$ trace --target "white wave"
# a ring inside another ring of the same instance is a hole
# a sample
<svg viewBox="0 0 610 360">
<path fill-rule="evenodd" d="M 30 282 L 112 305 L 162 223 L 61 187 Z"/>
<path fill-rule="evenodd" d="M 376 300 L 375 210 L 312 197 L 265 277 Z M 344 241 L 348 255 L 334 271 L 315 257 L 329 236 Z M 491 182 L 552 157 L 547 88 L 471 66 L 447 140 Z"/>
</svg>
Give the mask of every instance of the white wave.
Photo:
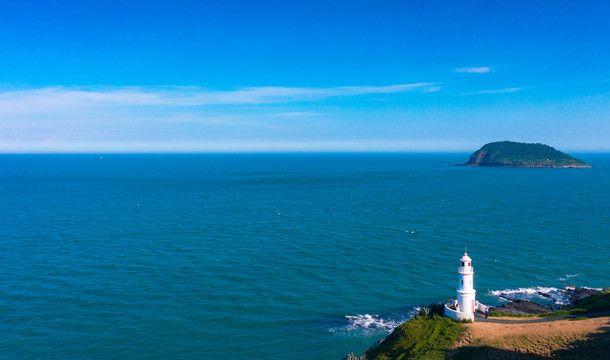
<svg viewBox="0 0 610 360">
<path fill-rule="evenodd" d="M 381 332 L 390 333 L 401 324 L 411 318 L 420 310 L 419 306 L 403 312 L 384 315 L 359 314 L 355 315 L 348 315 L 344 317 L 344 325 L 330 329 L 331 332 L 367 333 L 372 332 Z"/>
<path fill-rule="evenodd" d="M 557 292 L 559 289 L 552 287 L 537 287 L 533 288 L 523 288 L 515 289 L 493 290 L 489 290 L 489 294 L 493 296 L 497 296 L 517 294 L 529 294 L 544 293 Z"/>
<path fill-rule="evenodd" d="M 571 291 L 576 290 L 576 287 L 572 286 L 568 286 L 560 290 L 562 292 Z M 594 290 L 601 291 L 604 289 L 602 288 L 593 288 L 585 286 L 579 288 L 583 289 Z"/>
<path fill-rule="evenodd" d="M 361 315 L 359 314 L 355 316 L 344 316 L 348 321 L 348 325 L 344 328 L 347 330 L 382 330 L 390 332 L 400 324 L 400 322 L 389 320 L 384 319 L 377 315 L 371 315 L 367 314 Z"/>
</svg>

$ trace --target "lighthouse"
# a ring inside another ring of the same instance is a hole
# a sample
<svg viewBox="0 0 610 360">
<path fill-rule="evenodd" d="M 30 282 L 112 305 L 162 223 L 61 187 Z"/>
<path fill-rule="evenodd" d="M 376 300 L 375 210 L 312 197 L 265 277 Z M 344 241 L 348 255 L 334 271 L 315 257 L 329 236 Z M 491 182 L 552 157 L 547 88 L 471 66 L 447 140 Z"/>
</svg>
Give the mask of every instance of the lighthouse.
<svg viewBox="0 0 610 360">
<path fill-rule="evenodd" d="M 458 268 L 458 274 L 459 282 L 457 292 L 457 299 L 459 311 L 461 312 L 474 314 L 476 310 L 475 303 L 475 296 L 476 290 L 474 290 L 473 279 L 474 271 L 472 265 L 472 260 L 465 252 L 460 261 L 460 265 Z"/>
<path fill-rule="evenodd" d="M 444 312 L 445 316 L 455 319 L 469 319 L 474 321 L 474 315 L 479 305 L 475 299 L 475 293 L 473 281 L 474 272 L 472 264 L 472 260 L 465 251 L 464 255 L 459 260 L 460 264 L 458 268 L 458 277 L 457 300 L 445 304 L 445 308 Z"/>
</svg>

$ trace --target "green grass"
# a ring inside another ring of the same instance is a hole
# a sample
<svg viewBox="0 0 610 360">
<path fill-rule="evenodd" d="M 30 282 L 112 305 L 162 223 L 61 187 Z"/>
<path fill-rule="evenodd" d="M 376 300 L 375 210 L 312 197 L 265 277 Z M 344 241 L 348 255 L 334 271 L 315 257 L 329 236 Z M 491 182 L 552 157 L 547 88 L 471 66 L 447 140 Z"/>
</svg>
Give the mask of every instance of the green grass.
<svg viewBox="0 0 610 360">
<path fill-rule="evenodd" d="M 577 304 L 576 309 L 583 309 L 587 312 L 596 312 L 601 311 L 610 310 L 610 291 L 608 291 L 588 298 Z"/>
<path fill-rule="evenodd" d="M 554 312 L 539 315 L 544 318 L 553 317 L 571 315 L 580 315 L 610 310 L 610 292 L 603 292 L 603 293 L 590 297 L 584 300 L 571 309 L 565 310 L 561 310 Z"/>
<path fill-rule="evenodd" d="M 514 314 L 505 312 L 491 311 L 489 313 L 489 317 L 529 317 L 538 316 L 535 314 Z"/>
<path fill-rule="evenodd" d="M 444 359 L 445 355 L 457 340 L 465 329 L 461 323 L 435 315 L 431 316 L 418 316 L 404 323 L 398 327 L 377 347 L 366 354 L 366 360 L 388 360 L 411 359 Z"/>
</svg>

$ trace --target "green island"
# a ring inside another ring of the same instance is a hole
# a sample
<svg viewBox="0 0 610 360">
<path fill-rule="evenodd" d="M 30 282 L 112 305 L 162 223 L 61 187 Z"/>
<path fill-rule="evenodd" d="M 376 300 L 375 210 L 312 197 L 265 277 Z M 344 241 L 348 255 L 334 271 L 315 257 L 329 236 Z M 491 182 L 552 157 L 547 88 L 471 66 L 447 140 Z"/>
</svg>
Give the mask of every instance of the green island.
<svg viewBox="0 0 610 360">
<path fill-rule="evenodd" d="M 472 154 L 468 162 L 463 165 L 467 166 L 494 167 L 534 167 L 557 168 L 589 168 L 591 167 L 582 161 L 546 145 L 538 143 L 523 143 L 507 141 L 496 142 L 488 143 Z"/>
<path fill-rule="evenodd" d="M 416 316 L 399 326 L 382 341 L 374 345 L 360 357 L 350 354 L 344 360 L 395 360 L 418 359 L 548 359 L 571 359 L 610 358 L 610 288 L 605 288 L 600 294 L 594 295 L 580 302 L 569 309 L 543 314 L 528 321 L 517 318 L 498 318 L 502 323 L 458 321 L 442 317 L 442 304 L 432 304 L 423 308 Z"/>
</svg>

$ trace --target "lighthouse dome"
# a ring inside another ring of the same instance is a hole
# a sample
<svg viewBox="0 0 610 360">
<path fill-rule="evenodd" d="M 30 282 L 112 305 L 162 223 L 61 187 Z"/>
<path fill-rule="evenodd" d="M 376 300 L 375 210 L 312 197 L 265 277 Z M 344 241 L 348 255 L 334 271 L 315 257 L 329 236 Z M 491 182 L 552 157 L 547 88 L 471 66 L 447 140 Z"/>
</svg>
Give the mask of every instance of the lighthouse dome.
<svg viewBox="0 0 610 360">
<path fill-rule="evenodd" d="M 468 253 L 465 253 L 460 260 L 462 262 L 471 262 L 472 259 L 466 254 Z"/>
</svg>

